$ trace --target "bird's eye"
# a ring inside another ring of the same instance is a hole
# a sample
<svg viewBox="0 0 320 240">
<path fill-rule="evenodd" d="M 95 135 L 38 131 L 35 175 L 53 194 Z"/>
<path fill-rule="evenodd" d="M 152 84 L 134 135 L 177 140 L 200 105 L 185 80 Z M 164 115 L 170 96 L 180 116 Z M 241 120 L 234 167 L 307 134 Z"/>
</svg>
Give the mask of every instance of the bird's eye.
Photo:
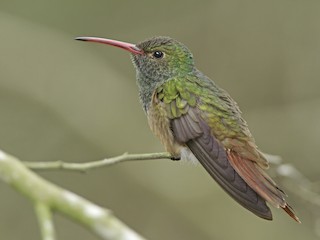
<svg viewBox="0 0 320 240">
<path fill-rule="evenodd" d="M 153 57 L 157 58 L 158 59 L 163 58 L 164 54 L 163 52 L 159 51 L 154 51 L 153 53 Z"/>
</svg>

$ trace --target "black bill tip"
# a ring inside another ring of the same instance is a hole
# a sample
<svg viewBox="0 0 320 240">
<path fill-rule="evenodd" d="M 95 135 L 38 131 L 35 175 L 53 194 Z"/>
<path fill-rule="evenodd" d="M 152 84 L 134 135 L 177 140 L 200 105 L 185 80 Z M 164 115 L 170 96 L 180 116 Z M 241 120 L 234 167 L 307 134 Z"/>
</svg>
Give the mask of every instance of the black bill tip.
<svg viewBox="0 0 320 240">
<path fill-rule="evenodd" d="M 82 37 L 77 37 L 73 39 L 75 40 L 84 41 L 88 41 L 86 38 Z"/>
</svg>

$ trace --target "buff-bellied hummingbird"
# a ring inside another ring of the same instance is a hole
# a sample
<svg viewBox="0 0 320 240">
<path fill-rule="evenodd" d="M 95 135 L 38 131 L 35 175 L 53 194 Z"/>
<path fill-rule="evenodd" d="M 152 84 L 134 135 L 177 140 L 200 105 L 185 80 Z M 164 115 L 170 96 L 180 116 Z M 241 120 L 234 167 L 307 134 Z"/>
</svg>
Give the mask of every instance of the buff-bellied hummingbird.
<svg viewBox="0 0 320 240">
<path fill-rule="evenodd" d="M 108 39 L 93 37 L 79 37 L 75 40 L 103 43 L 124 49 L 131 53 L 132 61 L 135 67 L 140 99 L 147 117 L 150 128 L 159 139 L 174 159 L 186 158 L 198 160 L 206 170 L 226 192 L 240 204 L 258 216 L 268 220 L 272 220 L 272 213 L 266 202 L 276 207 L 281 208 L 295 220 L 300 222 L 285 198 L 285 194 L 267 174 L 264 170 L 268 168 L 268 162 L 265 155 L 258 149 L 245 121 L 242 117 L 238 105 L 227 92 L 217 86 L 214 82 L 195 67 L 193 55 L 185 45 L 169 37 L 155 37 L 136 44 L 132 44 Z"/>
</svg>

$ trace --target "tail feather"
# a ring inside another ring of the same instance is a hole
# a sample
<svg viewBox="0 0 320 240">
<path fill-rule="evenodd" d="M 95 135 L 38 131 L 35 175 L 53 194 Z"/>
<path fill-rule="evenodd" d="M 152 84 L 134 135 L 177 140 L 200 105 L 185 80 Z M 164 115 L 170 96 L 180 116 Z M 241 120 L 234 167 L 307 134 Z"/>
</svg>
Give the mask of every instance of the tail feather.
<svg viewBox="0 0 320 240">
<path fill-rule="evenodd" d="M 285 207 L 281 207 L 288 215 L 296 221 L 296 222 L 301 223 L 301 222 L 294 212 L 290 205 L 286 204 L 286 205 Z"/>
<path fill-rule="evenodd" d="M 296 221 L 300 223 L 299 218 L 295 214 L 293 210 L 287 202 L 286 203 L 285 197 L 286 195 L 267 174 L 254 162 L 247 159 L 243 159 L 238 153 L 228 149 L 227 153 L 230 163 L 239 175 L 244 179 L 247 184 L 263 198 L 268 202 L 277 208 L 281 207 L 286 213 Z"/>
</svg>

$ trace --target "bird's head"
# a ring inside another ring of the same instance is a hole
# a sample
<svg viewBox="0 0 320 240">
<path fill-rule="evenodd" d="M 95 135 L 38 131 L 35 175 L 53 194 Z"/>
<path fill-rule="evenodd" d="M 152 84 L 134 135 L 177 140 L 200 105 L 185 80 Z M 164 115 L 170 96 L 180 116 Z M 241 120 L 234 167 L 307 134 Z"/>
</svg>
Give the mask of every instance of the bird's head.
<svg viewBox="0 0 320 240">
<path fill-rule="evenodd" d="M 78 37 L 77 40 L 97 42 L 114 46 L 124 49 L 130 52 L 132 57 L 132 60 L 136 68 L 138 75 L 155 81 L 159 81 L 173 77 L 180 74 L 184 74 L 192 71 L 194 67 L 194 63 L 192 54 L 186 46 L 179 42 L 169 37 L 155 37 L 136 44 L 127 43 L 108 39 L 92 37 Z"/>
<path fill-rule="evenodd" d="M 160 78 L 169 78 L 181 74 L 189 72 L 193 69 L 194 65 L 193 57 L 191 53 L 187 47 L 181 43 L 171 38 L 167 37 L 155 37 L 136 44 L 137 47 L 142 50 L 143 54 L 132 54 L 133 62 L 138 72 L 151 78 L 157 77 Z"/>
</svg>

